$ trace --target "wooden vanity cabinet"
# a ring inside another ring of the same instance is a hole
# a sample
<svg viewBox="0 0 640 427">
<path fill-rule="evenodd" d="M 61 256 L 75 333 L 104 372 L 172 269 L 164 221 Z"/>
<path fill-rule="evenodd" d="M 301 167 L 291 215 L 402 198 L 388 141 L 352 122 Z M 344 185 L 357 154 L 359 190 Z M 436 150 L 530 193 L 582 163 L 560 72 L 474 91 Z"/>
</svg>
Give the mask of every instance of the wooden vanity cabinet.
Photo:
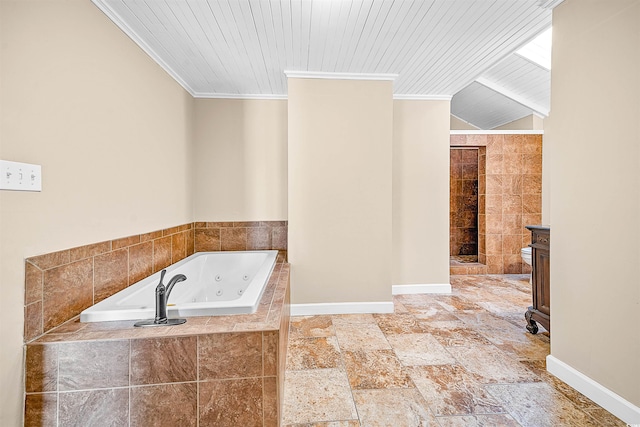
<svg viewBox="0 0 640 427">
<path fill-rule="evenodd" d="M 550 228 L 545 226 L 531 225 L 525 227 L 532 232 L 530 248 L 532 248 L 532 283 L 533 305 L 529 307 L 525 315 L 527 322 L 527 330 L 533 334 L 538 333 L 538 326 L 535 322 L 539 322 L 546 330 L 550 332 L 550 276 L 549 272 L 550 260 Z"/>
</svg>

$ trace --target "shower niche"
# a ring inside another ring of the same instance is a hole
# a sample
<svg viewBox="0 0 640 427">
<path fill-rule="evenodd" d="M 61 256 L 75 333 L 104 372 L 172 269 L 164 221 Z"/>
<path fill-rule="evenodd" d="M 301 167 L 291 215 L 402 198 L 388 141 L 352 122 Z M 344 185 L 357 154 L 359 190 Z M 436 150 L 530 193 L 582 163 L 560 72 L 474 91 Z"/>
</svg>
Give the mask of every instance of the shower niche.
<svg viewBox="0 0 640 427">
<path fill-rule="evenodd" d="M 451 146 L 450 151 L 450 260 L 459 263 L 478 263 L 479 238 L 478 227 L 479 195 L 479 147 L 459 147 Z"/>
</svg>

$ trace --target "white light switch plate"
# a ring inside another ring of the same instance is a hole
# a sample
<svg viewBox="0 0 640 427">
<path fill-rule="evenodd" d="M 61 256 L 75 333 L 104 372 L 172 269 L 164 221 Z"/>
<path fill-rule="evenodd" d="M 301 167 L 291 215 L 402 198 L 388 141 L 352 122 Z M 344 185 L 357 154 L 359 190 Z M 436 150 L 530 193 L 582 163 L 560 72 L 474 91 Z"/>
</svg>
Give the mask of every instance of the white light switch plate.
<svg viewBox="0 0 640 427">
<path fill-rule="evenodd" d="M 41 166 L 37 165 L 10 161 L 0 160 L 0 190 L 31 191 L 39 192 L 42 191 L 42 181 Z"/>
</svg>

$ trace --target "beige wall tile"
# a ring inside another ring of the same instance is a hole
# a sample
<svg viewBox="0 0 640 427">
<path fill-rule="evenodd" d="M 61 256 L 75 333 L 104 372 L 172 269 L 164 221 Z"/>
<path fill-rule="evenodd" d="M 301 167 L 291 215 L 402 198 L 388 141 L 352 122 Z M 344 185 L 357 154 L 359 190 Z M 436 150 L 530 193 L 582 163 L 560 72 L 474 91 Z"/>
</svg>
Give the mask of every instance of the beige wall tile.
<svg viewBox="0 0 640 427">
<path fill-rule="evenodd" d="M 195 239 L 194 248 L 196 252 L 207 251 L 221 251 L 220 240 L 220 228 L 209 228 L 203 229 L 199 228 L 194 231 Z"/>
<path fill-rule="evenodd" d="M 146 233 L 140 235 L 140 241 L 143 242 L 150 241 L 161 238 L 162 236 L 162 230 Z"/>
<path fill-rule="evenodd" d="M 129 421 L 129 390 L 122 388 L 120 389 L 113 389 L 93 390 L 59 393 L 58 398 L 59 411 L 58 416 L 58 425 L 76 425 L 80 423 L 87 426 L 94 425 L 108 425 L 112 426 L 127 425 Z"/>
<path fill-rule="evenodd" d="M 524 228 L 523 219 L 522 221 L 523 216 L 520 214 L 507 214 L 503 216 L 503 234 L 508 235 L 520 235 L 529 232 Z"/>
<path fill-rule="evenodd" d="M 195 382 L 191 383 L 168 384 L 136 387 L 131 387 L 130 402 L 130 423 L 131 427 L 166 426 L 196 427 L 197 423 L 197 386 Z"/>
<path fill-rule="evenodd" d="M 247 228 L 247 250 L 260 250 L 271 249 L 272 245 L 272 232 L 271 227 L 266 227 L 263 226 L 259 227 L 253 227 Z"/>
<path fill-rule="evenodd" d="M 521 195 L 523 192 L 524 182 L 522 174 L 504 174 L 503 177 L 503 194 L 510 195 Z"/>
<path fill-rule="evenodd" d="M 71 262 L 86 258 L 92 257 L 107 252 L 111 251 L 111 241 L 105 241 L 107 242 L 102 242 L 83 246 L 75 248 L 69 250 Z"/>
<path fill-rule="evenodd" d="M 503 235 L 503 246 L 502 250 L 504 255 L 520 255 L 522 240 L 522 234 L 518 234 L 514 235 Z"/>
<path fill-rule="evenodd" d="M 502 175 L 486 175 L 486 195 L 502 195 L 503 193 Z"/>
<path fill-rule="evenodd" d="M 249 379 L 218 380 L 203 382 L 199 385 L 200 399 L 199 416 L 201 425 L 214 425 L 222 427 L 249 426 L 263 426 L 263 395 L 262 378 L 247 378 Z M 271 403 L 269 410 L 273 411 L 273 400 Z"/>
<path fill-rule="evenodd" d="M 42 300 L 43 294 L 43 271 L 27 260 L 25 263 L 25 304 L 27 304 Z"/>
<path fill-rule="evenodd" d="M 128 340 L 121 340 L 117 341 L 88 341 L 72 342 L 59 344 L 59 391 L 78 390 L 98 388 L 124 387 L 129 385 L 129 362 L 130 344 Z"/>
<path fill-rule="evenodd" d="M 94 304 L 112 295 L 125 288 L 129 285 L 128 267 L 129 259 L 128 249 L 121 249 L 94 257 Z"/>
<path fill-rule="evenodd" d="M 62 251 L 54 252 L 45 254 L 38 256 L 29 258 L 27 260 L 39 268 L 45 270 L 62 265 L 70 263 L 70 257 L 69 250 L 64 250 Z"/>
<path fill-rule="evenodd" d="M 232 227 L 234 228 L 223 228 L 220 230 L 221 250 L 224 251 L 229 251 L 246 250 L 247 246 L 247 228 Z"/>
<path fill-rule="evenodd" d="M 58 381 L 58 346 L 54 344 L 49 345 L 28 345 L 25 349 L 26 353 L 25 366 L 25 391 L 28 393 L 57 391 Z"/>
<path fill-rule="evenodd" d="M 279 360 L 279 331 L 268 331 L 263 333 L 262 342 L 263 360 L 263 376 L 275 376 L 277 372 Z"/>
<path fill-rule="evenodd" d="M 487 135 L 487 141 L 486 152 L 493 154 L 503 154 L 504 135 L 500 134 L 496 134 L 494 135 Z"/>
<path fill-rule="evenodd" d="M 263 371 L 262 362 L 262 332 L 250 332 L 248 333 L 236 333 L 209 335 L 200 337 L 198 352 L 199 374 L 199 380 L 246 377 L 255 377 L 262 376 Z"/>
<path fill-rule="evenodd" d="M 136 235 L 113 240 L 111 242 L 112 250 L 116 251 L 115 250 L 135 245 L 139 243 L 140 243 L 140 235 Z"/>
<path fill-rule="evenodd" d="M 542 154 L 533 154 L 525 153 L 522 157 L 522 173 L 527 174 L 542 174 Z"/>
<path fill-rule="evenodd" d="M 187 257 L 187 231 L 182 231 L 171 236 L 171 264 L 175 263 Z"/>
<path fill-rule="evenodd" d="M 129 247 L 129 270 L 130 284 L 135 283 L 153 274 L 153 244 L 152 240 L 147 242 Z"/>
<path fill-rule="evenodd" d="M 279 400 L 278 387 L 278 379 L 275 377 L 265 377 L 263 383 L 263 403 L 264 427 L 278 427 L 280 424 L 280 409 L 278 404 Z"/>
<path fill-rule="evenodd" d="M 197 380 L 197 337 L 168 337 L 162 338 L 136 339 L 131 341 L 131 370 L 130 377 L 131 385 L 136 385 L 194 381 Z"/>
<path fill-rule="evenodd" d="M 153 240 L 154 266 L 154 272 L 159 271 L 165 268 L 171 264 L 171 236 L 157 239 Z"/>
<path fill-rule="evenodd" d="M 537 214 L 541 213 L 541 209 L 542 201 L 541 194 L 525 194 L 523 197 L 523 212 L 526 214 Z"/>
<path fill-rule="evenodd" d="M 24 340 L 28 341 L 33 339 L 40 335 L 44 332 L 43 327 L 43 322 L 42 301 L 37 301 L 24 307 Z"/>
<path fill-rule="evenodd" d="M 522 173 L 523 167 L 523 158 L 522 154 L 518 153 L 505 153 L 503 159 L 503 174 L 518 174 Z"/>
<path fill-rule="evenodd" d="M 25 406 L 24 427 L 30 427 L 53 426 L 57 425 L 58 420 L 57 415 L 58 397 L 57 393 L 46 393 L 42 394 L 27 394 L 25 397 Z"/>
<path fill-rule="evenodd" d="M 499 234 L 491 235 L 487 236 L 486 243 L 486 255 L 502 255 L 502 243 L 503 235 Z"/>
<path fill-rule="evenodd" d="M 83 309 L 87 308 L 93 304 L 93 260 L 89 258 L 45 271 L 43 289 L 43 322 L 44 332 L 79 314 Z"/>
</svg>

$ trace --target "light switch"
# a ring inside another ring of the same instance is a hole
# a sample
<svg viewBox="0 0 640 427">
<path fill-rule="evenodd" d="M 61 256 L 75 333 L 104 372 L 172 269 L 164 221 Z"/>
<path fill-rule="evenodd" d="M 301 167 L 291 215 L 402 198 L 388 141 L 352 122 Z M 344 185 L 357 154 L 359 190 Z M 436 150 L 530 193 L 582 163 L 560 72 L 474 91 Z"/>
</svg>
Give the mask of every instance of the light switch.
<svg viewBox="0 0 640 427">
<path fill-rule="evenodd" d="M 41 166 L 37 165 L 10 161 L 0 160 L 0 190 L 29 191 L 39 192 L 42 191 L 42 181 Z"/>
</svg>

